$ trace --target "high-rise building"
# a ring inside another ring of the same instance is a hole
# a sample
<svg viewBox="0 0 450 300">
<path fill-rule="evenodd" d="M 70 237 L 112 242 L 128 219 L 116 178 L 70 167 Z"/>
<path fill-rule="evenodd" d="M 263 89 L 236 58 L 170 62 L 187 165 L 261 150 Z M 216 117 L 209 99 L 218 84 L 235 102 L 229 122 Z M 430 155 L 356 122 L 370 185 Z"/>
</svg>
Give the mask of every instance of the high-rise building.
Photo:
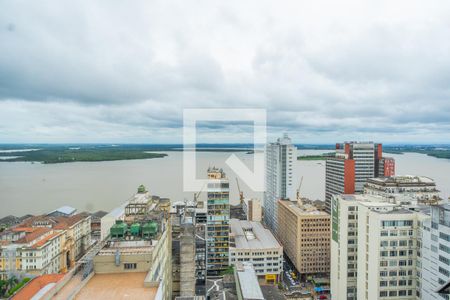
<svg viewBox="0 0 450 300">
<path fill-rule="evenodd" d="M 301 275 L 328 277 L 330 270 L 330 215 L 323 211 L 318 210 L 315 206 L 308 204 L 299 205 L 297 202 L 286 200 L 279 200 L 279 209 L 278 207 L 279 219 L 278 228 L 279 232 L 278 237 L 284 248 L 285 252 Z"/>
<path fill-rule="evenodd" d="M 417 295 L 423 299 L 440 299 L 450 299 L 450 295 L 438 294 L 437 291 L 443 285 L 450 281 L 450 204 L 431 206 L 431 218 L 423 222 L 422 229 L 421 266 L 419 277 L 421 284 L 421 288 Z"/>
<path fill-rule="evenodd" d="M 361 299 L 365 300 L 376 299 L 415 299 L 417 287 L 417 258 L 419 254 L 419 224 L 428 218 L 427 214 L 423 213 L 420 208 L 404 207 L 383 197 L 382 196 L 364 195 L 332 195 L 331 273 L 331 291 L 332 299 Z"/>
<path fill-rule="evenodd" d="M 335 157 L 331 158 L 326 161 L 326 181 L 325 185 L 326 195 L 326 210 L 330 212 L 331 196 L 335 194 L 345 194 L 362 193 L 367 179 L 377 177 L 385 177 L 385 172 L 386 160 L 382 156 L 382 144 L 375 144 L 372 142 L 346 142 L 342 144 L 336 144 L 336 150 Z M 389 176 L 393 175 L 395 163 L 390 157 L 387 161 L 389 168 L 388 172 Z"/>
<path fill-rule="evenodd" d="M 220 276 L 221 272 L 227 269 L 229 265 L 229 234 L 230 228 L 229 223 L 230 215 L 229 192 L 229 181 L 222 169 L 219 169 L 214 167 L 208 169 L 208 179 L 214 181 L 207 184 L 207 213 L 206 236 L 206 267 L 207 277 L 211 277 Z"/>
<path fill-rule="evenodd" d="M 281 138 L 280 138 L 274 143 L 270 143 L 266 145 L 265 157 L 266 163 L 266 172 L 265 177 L 266 191 L 264 197 L 264 222 L 275 234 L 277 231 L 278 206 L 277 201 L 280 199 L 286 199 L 290 198 L 294 199 L 295 193 L 293 186 L 293 168 L 294 160 L 296 160 L 296 148 L 292 143 L 290 138 L 286 134 Z"/>
</svg>

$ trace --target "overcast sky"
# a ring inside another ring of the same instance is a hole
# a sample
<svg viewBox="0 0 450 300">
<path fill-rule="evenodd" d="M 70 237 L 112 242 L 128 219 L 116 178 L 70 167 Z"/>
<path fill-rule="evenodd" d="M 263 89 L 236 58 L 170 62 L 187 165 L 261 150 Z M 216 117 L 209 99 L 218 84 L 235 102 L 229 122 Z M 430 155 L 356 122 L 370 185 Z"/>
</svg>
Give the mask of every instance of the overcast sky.
<svg viewBox="0 0 450 300">
<path fill-rule="evenodd" d="M 178 143 L 182 141 L 182 114 L 184 108 L 267 108 L 269 140 L 287 131 L 297 143 L 332 143 L 345 140 L 371 140 L 389 143 L 402 142 L 450 142 L 450 1 L 219 1 L 204 0 L 180 1 L 40 1 L 0 0 L 0 143 L 23 142 L 105 142 Z M 250 142 L 251 131 L 247 126 L 230 125 L 204 127 L 200 136 L 203 142 Z"/>
</svg>

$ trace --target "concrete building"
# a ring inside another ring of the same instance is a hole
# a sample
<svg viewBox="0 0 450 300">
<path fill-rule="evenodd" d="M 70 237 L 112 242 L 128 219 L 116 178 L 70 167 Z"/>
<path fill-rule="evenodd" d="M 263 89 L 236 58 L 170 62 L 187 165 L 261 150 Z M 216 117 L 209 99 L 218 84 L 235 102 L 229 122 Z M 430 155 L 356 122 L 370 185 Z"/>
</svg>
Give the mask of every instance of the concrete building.
<svg viewBox="0 0 450 300">
<path fill-rule="evenodd" d="M 262 220 L 262 210 L 261 201 L 258 199 L 253 198 L 249 199 L 244 199 L 243 208 L 244 211 L 247 217 L 247 220 L 250 221 L 261 222 Z"/>
<path fill-rule="evenodd" d="M 223 170 L 214 167 L 208 169 L 208 179 L 214 181 L 207 184 L 207 213 L 206 236 L 206 267 L 207 277 L 213 277 L 220 276 L 221 272 L 227 269 L 229 265 L 229 223 L 230 215 L 229 192 L 229 182 Z"/>
<path fill-rule="evenodd" d="M 371 142 L 346 142 L 342 144 L 336 144 L 336 150 L 335 157 L 326 161 L 326 180 L 325 184 L 326 196 L 326 209 L 330 213 L 331 196 L 337 194 L 345 194 L 362 193 L 367 179 L 372 178 L 385 176 L 385 172 L 384 168 L 386 161 L 382 156 L 382 145 Z M 388 159 L 389 175 L 392 175 L 392 167 L 395 171 L 395 163 L 393 159 Z"/>
<path fill-rule="evenodd" d="M 266 191 L 264 195 L 264 223 L 275 233 L 277 229 L 278 206 L 277 201 L 280 199 L 295 199 L 295 190 L 293 184 L 293 165 L 296 160 L 296 148 L 292 143 L 291 139 L 286 134 L 281 138 L 280 138 L 274 143 L 270 143 L 266 145 L 265 154 L 266 167 L 265 170 L 265 179 Z"/>
<path fill-rule="evenodd" d="M 374 178 L 368 179 L 364 187 L 364 194 L 377 195 L 388 198 L 396 199 L 397 202 L 403 202 L 402 204 L 408 204 L 404 202 L 413 200 L 410 204 L 413 205 L 418 205 L 437 204 L 442 200 L 439 195 L 439 190 L 437 190 L 435 182 L 430 177 L 420 176 L 405 175 L 403 176 L 398 176 Z"/>
<path fill-rule="evenodd" d="M 140 189 L 137 196 L 132 199 L 124 208 L 124 215 L 120 217 L 110 229 L 107 240 L 101 243 L 101 247 L 92 259 L 92 270 L 88 269 L 91 264 L 87 260 L 83 280 L 79 285 L 81 289 L 76 288 L 75 299 L 83 299 L 91 297 L 98 293 L 98 298 L 111 299 L 122 299 L 127 296 L 136 299 L 172 299 L 172 268 L 171 255 L 172 243 L 170 218 L 168 208 L 169 199 L 155 196 L 149 197 L 145 190 Z"/>
<path fill-rule="evenodd" d="M 419 224 L 428 217 L 418 208 L 413 210 L 394 203 L 387 202 L 384 197 L 369 195 L 332 195 L 331 271 L 331 294 L 333 299 L 414 299 L 417 286 L 416 276 L 417 272 L 416 265 L 418 253 L 418 242 Z"/>
<path fill-rule="evenodd" d="M 91 236 L 90 217 L 87 213 L 67 216 L 51 216 L 45 215 L 32 217 L 27 219 L 20 224 L 1 233 L 0 238 L 0 279 L 4 279 L 11 276 L 15 276 L 21 273 L 25 273 L 37 275 L 66 272 L 69 269 L 74 266 L 76 260 L 80 258 L 91 244 Z"/>
<path fill-rule="evenodd" d="M 230 235 L 231 239 L 230 244 L 230 265 L 235 265 L 244 262 L 251 262 L 258 277 L 272 283 L 278 282 L 281 278 L 283 261 L 283 248 L 270 231 L 262 226 L 261 222 L 256 222 L 231 219 L 230 222 L 231 231 Z"/>
<path fill-rule="evenodd" d="M 423 222 L 422 227 L 421 261 L 419 279 L 421 283 L 421 287 L 417 294 L 418 299 L 425 299 L 429 300 L 438 299 L 450 299 L 450 293 L 444 294 L 445 288 L 440 288 L 450 282 L 450 204 L 444 204 L 431 207 L 431 218 Z M 436 292 L 441 289 L 441 293 Z"/>
<path fill-rule="evenodd" d="M 296 202 L 285 200 L 279 200 L 278 217 L 279 220 L 278 237 L 284 248 L 284 251 L 301 275 L 309 275 L 323 277 L 329 277 L 330 267 L 330 215 L 323 211 L 319 210 L 314 206 L 310 204 L 304 204 L 300 205 Z"/>
</svg>

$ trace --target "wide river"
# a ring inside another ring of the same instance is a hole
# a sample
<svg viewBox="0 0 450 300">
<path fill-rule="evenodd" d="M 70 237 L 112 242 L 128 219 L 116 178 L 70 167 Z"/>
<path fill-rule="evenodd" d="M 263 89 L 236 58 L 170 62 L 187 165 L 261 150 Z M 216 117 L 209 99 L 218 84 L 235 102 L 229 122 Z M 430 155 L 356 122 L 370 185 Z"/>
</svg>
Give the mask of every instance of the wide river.
<svg viewBox="0 0 450 300">
<path fill-rule="evenodd" d="M 45 213 L 64 205 L 72 206 L 81 211 L 86 210 L 90 211 L 103 210 L 108 211 L 122 203 L 132 195 L 140 184 L 144 184 L 153 194 L 169 198 L 173 201 L 180 201 L 193 198 L 193 193 L 183 192 L 182 152 L 166 152 L 168 156 L 163 158 L 140 160 L 130 160 L 103 162 L 85 162 L 54 164 L 48 164 L 16 162 L 0 162 L 0 217 L 11 214 L 16 215 Z M 436 181 L 442 197 L 446 198 L 450 196 L 450 160 L 436 158 L 414 153 L 409 153 L 401 155 L 387 155 L 396 158 L 396 174 L 401 175 L 409 174 L 429 176 Z M 304 177 L 301 194 L 312 199 L 324 199 L 324 189 L 325 167 L 323 161 L 297 161 L 295 165 L 295 181 L 297 185 L 300 177 Z M 222 167 L 230 178 L 231 198 L 232 203 L 238 202 L 238 191 L 235 178 L 236 174 L 227 167 L 225 161 L 229 156 L 230 152 L 197 152 L 197 172 L 199 178 L 206 175 L 206 169 L 210 166 Z M 252 192 L 241 179 L 240 185 L 246 197 L 262 197 L 261 193 Z M 254 155 L 243 152 L 236 152 L 237 156 L 250 166 Z M 299 154 L 306 155 L 328 152 L 327 150 L 299 150 Z"/>
</svg>

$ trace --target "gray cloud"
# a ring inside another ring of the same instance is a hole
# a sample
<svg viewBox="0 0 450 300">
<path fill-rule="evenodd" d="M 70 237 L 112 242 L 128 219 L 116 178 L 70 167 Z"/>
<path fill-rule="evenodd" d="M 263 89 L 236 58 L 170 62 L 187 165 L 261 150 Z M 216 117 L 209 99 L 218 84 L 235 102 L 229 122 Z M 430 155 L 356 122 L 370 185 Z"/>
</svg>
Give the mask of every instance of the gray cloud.
<svg viewBox="0 0 450 300">
<path fill-rule="evenodd" d="M 445 0 L 427 4 L 421 1 L 375 2 L 346 1 L 337 3 L 322 1 L 288 1 L 278 4 L 268 1 L 214 3 L 206 0 L 194 3 L 171 1 L 136 1 L 131 4 L 118 1 L 39 1 L 1 1 L 0 9 L 0 142 L 181 142 L 182 108 L 267 108 L 270 138 L 288 130 L 298 142 L 333 142 L 345 139 L 370 139 L 391 142 L 444 142 L 450 139 L 450 42 L 448 38 L 450 25 L 449 5 Z M 217 137 L 246 142 L 250 135 L 245 133 L 247 126 L 225 125 L 207 125 L 203 133 L 205 140 L 217 141 Z"/>
</svg>

